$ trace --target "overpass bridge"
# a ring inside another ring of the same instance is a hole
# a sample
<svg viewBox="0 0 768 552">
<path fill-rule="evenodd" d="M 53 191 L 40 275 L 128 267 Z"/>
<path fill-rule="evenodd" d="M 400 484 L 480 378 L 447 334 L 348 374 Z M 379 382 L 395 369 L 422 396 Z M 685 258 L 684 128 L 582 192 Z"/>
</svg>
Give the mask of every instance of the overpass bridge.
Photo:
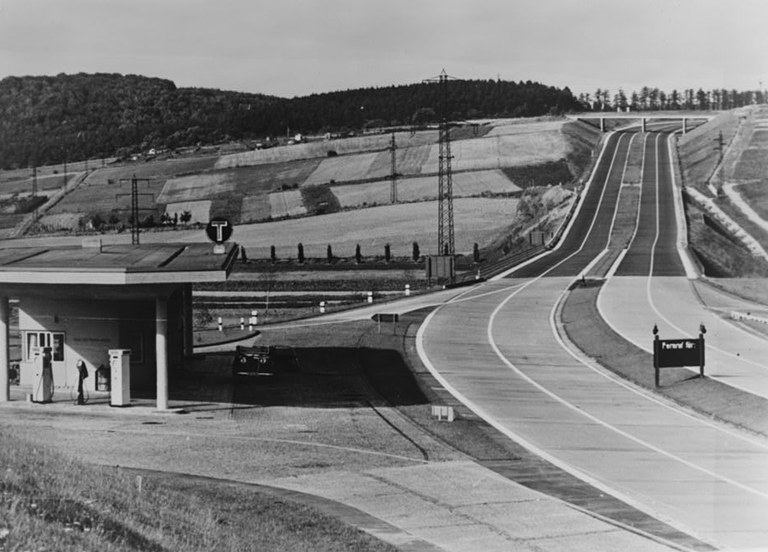
<svg viewBox="0 0 768 552">
<path fill-rule="evenodd" d="M 605 123 L 607 119 L 639 120 L 642 127 L 642 132 L 646 131 L 648 121 L 673 121 L 678 120 L 682 121 L 682 128 L 684 135 L 689 129 L 689 125 L 690 121 L 708 121 L 716 117 L 718 113 L 710 112 L 692 112 L 688 111 L 682 112 L 674 111 L 672 112 L 656 112 L 650 113 L 628 112 L 590 112 L 566 115 L 566 117 L 573 120 L 592 121 L 598 121 L 600 130 L 605 133 L 606 127 Z"/>
</svg>

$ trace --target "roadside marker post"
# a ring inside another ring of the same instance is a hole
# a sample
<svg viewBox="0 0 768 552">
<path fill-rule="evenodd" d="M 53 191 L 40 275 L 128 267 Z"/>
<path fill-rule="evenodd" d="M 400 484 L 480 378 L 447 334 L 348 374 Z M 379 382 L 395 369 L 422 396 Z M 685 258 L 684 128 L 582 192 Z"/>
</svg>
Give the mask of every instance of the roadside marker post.
<svg viewBox="0 0 768 552">
<path fill-rule="evenodd" d="M 218 331 L 221 332 L 223 331 L 222 321 L 222 317 L 218 317 Z"/>
<path fill-rule="evenodd" d="M 253 326 L 258 324 L 258 313 L 255 309 L 251 311 L 251 315 L 249 318 L 249 331 L 253 331 Z"/>
<path fill-rule="evenodd" d="M 705 341 L 704 336 L 706 329 L 702 322 L 699 328 L 699 336 L 695 339 L 679 339 L 661 340 L 658 335 L 659 331 L 656 324 L 652 330 L 654 337 L 654 353 L 653 357 L 654 367 L 654 377 L 655 387 L 660 387 L 660 369 L 674 367 L 699 367 L 699 376 L 704 378 L 705 354 Z"/>
<path fill-rule="evenodd" d="M 320 314 L 324 314 L 326 309 L 326 305 L 325 301 L 321 301 L 319 305 Z"/>
<path fill-rule="evenodd" d="M 369 304 L 373 303 L 373 292 L 371 291 L 369 291 L 367 295 L 367 301 Z"/>
<path fill-rule="evenodd" d="M 244 331 L 245 328 L 244 317 L 241 317 L 240 320 L 240 330 L 243 331 Z"/>
<path fill-rule="evenodd" d="M 405 297 L 410 296 L 410 292 L 411 292 L 410 288 L 410 284 L 405 284 Z"/>
</svg>

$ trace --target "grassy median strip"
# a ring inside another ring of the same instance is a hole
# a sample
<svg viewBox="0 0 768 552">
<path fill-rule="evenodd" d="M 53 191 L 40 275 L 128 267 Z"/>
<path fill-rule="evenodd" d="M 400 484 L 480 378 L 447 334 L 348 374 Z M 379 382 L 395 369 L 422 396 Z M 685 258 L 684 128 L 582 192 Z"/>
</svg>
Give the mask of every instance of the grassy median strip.
<svg viewBox="0 0 768 552">
<path fill-rule="evenodd" d="M 173 480 L 161 482 L 109 468 L 83 464 L 5 433 L 0 433 L 0 457 L 2 504 L 0 508 L 0 550 L 113 551 L 191 551 L 230 550 L 310 551 L 354 550 L 390 551 L 394 548 L 362 532 L 306 506 L 282 500 L 247 487 L 200 483 L 192 486 Z"/>
</svg>

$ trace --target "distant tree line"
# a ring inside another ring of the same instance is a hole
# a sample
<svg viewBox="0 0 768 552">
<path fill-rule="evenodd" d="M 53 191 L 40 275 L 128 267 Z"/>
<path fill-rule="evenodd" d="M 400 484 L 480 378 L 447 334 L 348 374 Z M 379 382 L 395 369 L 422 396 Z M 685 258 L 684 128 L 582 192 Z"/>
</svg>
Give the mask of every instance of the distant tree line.
<svg viewBox="0 0 768 552">
<path fill-rule="evenodd" d="M 633 91 L 628 94 L 622 89 L 613 94 L 607 89 L 597 89 L 594 94 L 586 93 L 579 94 L 578 100 L 584 109 L 594 111 L 627 111 L 680 110 L 727 110 L 754 104 L 763 104 L 768 99 L 764 90 L 743 91 L 722 89 L 705 90 L 701 88 L 697 90 L 691 89 L 666 91 L 650 87 L 642 87 L 639 92 Z"/>
<path fill-rule="evenodd" d="M 443 89 L 441 84 L 419 84 L 340 91 L 288 99 L 265 95 L 196 88 L 178 88 L 169 80 L 132 75 L 79 73 L 73 75 L 8 77 L 0 81 L 0 168 L 23 167 L 102 157 L 123 156 L 133 152 L 244 140 L 258 140 L 301 133 L 342 132 L 375 126 L 423 124 L 437 121 L 443 114 L 450 119 L 482 117 L 522 117 L 554 114 L 583 109 L 568 88 L 560 89 L 532 82 L 512 82 L 497 80 L 449 81 Z"/>
</svg>

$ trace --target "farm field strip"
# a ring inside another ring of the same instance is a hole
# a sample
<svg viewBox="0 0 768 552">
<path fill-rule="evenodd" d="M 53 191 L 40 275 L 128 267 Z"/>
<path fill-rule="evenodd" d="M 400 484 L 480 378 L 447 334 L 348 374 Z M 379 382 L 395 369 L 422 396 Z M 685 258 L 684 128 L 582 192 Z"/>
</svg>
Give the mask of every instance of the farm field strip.
<svg viewBox="0 0 768 552">
<path fill-rule="evenodd" d="M 90 176 L 85 182 L 69 193 L 63 196 L 61 200 L 48 211 L 49 214 L 72 213 L 81 213 L 85 211 L 89 213 L 100 213 L 104 215 L 116 209 L 126 211 L 130 209 L 131 201 L 131 183 L 126 181 L 116 182 L 112 184 L 107 184 L 99 182 L 92 182 Z M 156 198 L 162 190 L 165 181 L 157 181 L 153 180 L 148 183 L 142 183 L 137 186 L 140 194 L 153 194 L 153 198 L 141 197 L 140 206 L 142 211 L 156 211 Z"/>
<path fill-rule="evenodd" d="M 272 211 L 269 196 L 265 194 L 245 196 L 242 202 L 240 217 L 240 222 L 245 223 L 266 220 L 272 216 Z"/>
<path fill-rule="evenodd" d="M 189 222 L 194 223 L 198 222 L 202 223 L 206 223 L 210 220 L 210 216 L 212 203 L 210 200 L 200 200 L 196 201 L 186 201 L 174 203 L 168 203 L 164 211 L 172 218 L 176 215 L 181 216 L 186 210 L 191 214 L 191 218 Z"/>
<path fill-rule="evenodd" d="M 494 169 L 509 166 L 535 165 L 564 158 L 571 149 L 563 133 L 548 133 L 543 135 L 539 134 L 521 135 L 506 135 L 455 142 L 451 146 L 451 152 L 454 158 L 452 165 L 453 170 L 473 170 Z M 422 172 L 436 173 L 438 169 L 438 149 L 436 145 L 430 154 L 428 161 L 422 167 Z"/>
<path fill-rule="evenodd" d="M 500 170 L 489 170 L 453 174 L 453 198 L 477 196 L 485 192 L 497 194 L 518 192 L 522 190 L 512 182 Z M 354 185 L 333 186 L 332 190 L 339 200 L 342 207 L 356 207 L 388 204 L 390 200 L 391 181 L 387 180 L 377 182 Z M 436 176 L 425 176 L 397 180 L 397 194 L 399 202 L 428 201 L 437 199 L 438 185 Z"/>
<path fill-rule="evenodd" d="M 276 218 L 288 216 L 298 216 L 308 213 L 303 203 L 300 190 L 288 190 L 286 191 L 276 192 L 269 194 L 269 199 L 271 216 Z"/>
<path fill-rule="evenodd" d="M 331 157 L 322 161 L 312 174 L 310 174 L 302 184 L 304 186 L 326 184 L 332 181 L 346 181 L 359 180 L 366 177 L 378 154 L 376 153 L 362 153 L 354 155 L 338 157 Z"/>
<path fill-rule="evenodd" d="M 493 137 L 502 135 L 525 134 L 549 132 L 559 132 L 567 121 L 563 120 L 534 122 L 522 122 L 516 119 L 501 121 L 495 121 L 491 130 L 487 133 L 486 137 Z"/>
<path fill-rule="evenodd" d="M 215 168 L 220 169 L 282 162 L 314 158 L 326 158 L 329 151 L 333 151 L 340 155 L 386 150 L 390 145 L 391 133 L 384 133 L 358 137 L 317 141 L 238 153 L 222 156 L 216 163 Z M 410 147 L 436 143 L 438 139 L 438 131 L 420 131 L 412 135 L 408 132 L 396 132 L 395 137 L 398 147 Z"/>
<path fill-rule="evenodd" d="M 236 227 L 236 241 L 246 247 L 250 258 L 268 258 L 270 245 L 296 253 L 297 243 L 303 243 L 307 257 L 325 258 L 327 245 L 332 245 L 334 254 L 343 257 L 353 257 L 357 243 L 361 245 L 363 255 L 383 255 L 385 243 L 390 243 L 392 256 L 411 256 L 413 242 L 418 242 L 422 254 L 435 253 L 437 238 L 437 201 L 382 206 L 311 217 L 240 226 Z M 490 199 L 486 198 L 458 198 L 454 202 L 456 249 L 459 253 L 470 253 L 475 242 L 482 245 L 495 237 L 499 230 L 513 223 L 518 200 L 513 198 Z M 142 237 L 142 241 L 200 241 L 201 230 L 163 233 L 147 233 Z"/>
<path fill-rule="evenodd" d="M 235 183 L 229 179 L 227 173 L 204 173 L 202 174 L 178 177 L 167 180 L 160 194 L 157 199 L 157 203 L 167 203 L 198 200 L 208 196 L 220 193 L 229 193 L 234 191 Z"/>
</svg>

